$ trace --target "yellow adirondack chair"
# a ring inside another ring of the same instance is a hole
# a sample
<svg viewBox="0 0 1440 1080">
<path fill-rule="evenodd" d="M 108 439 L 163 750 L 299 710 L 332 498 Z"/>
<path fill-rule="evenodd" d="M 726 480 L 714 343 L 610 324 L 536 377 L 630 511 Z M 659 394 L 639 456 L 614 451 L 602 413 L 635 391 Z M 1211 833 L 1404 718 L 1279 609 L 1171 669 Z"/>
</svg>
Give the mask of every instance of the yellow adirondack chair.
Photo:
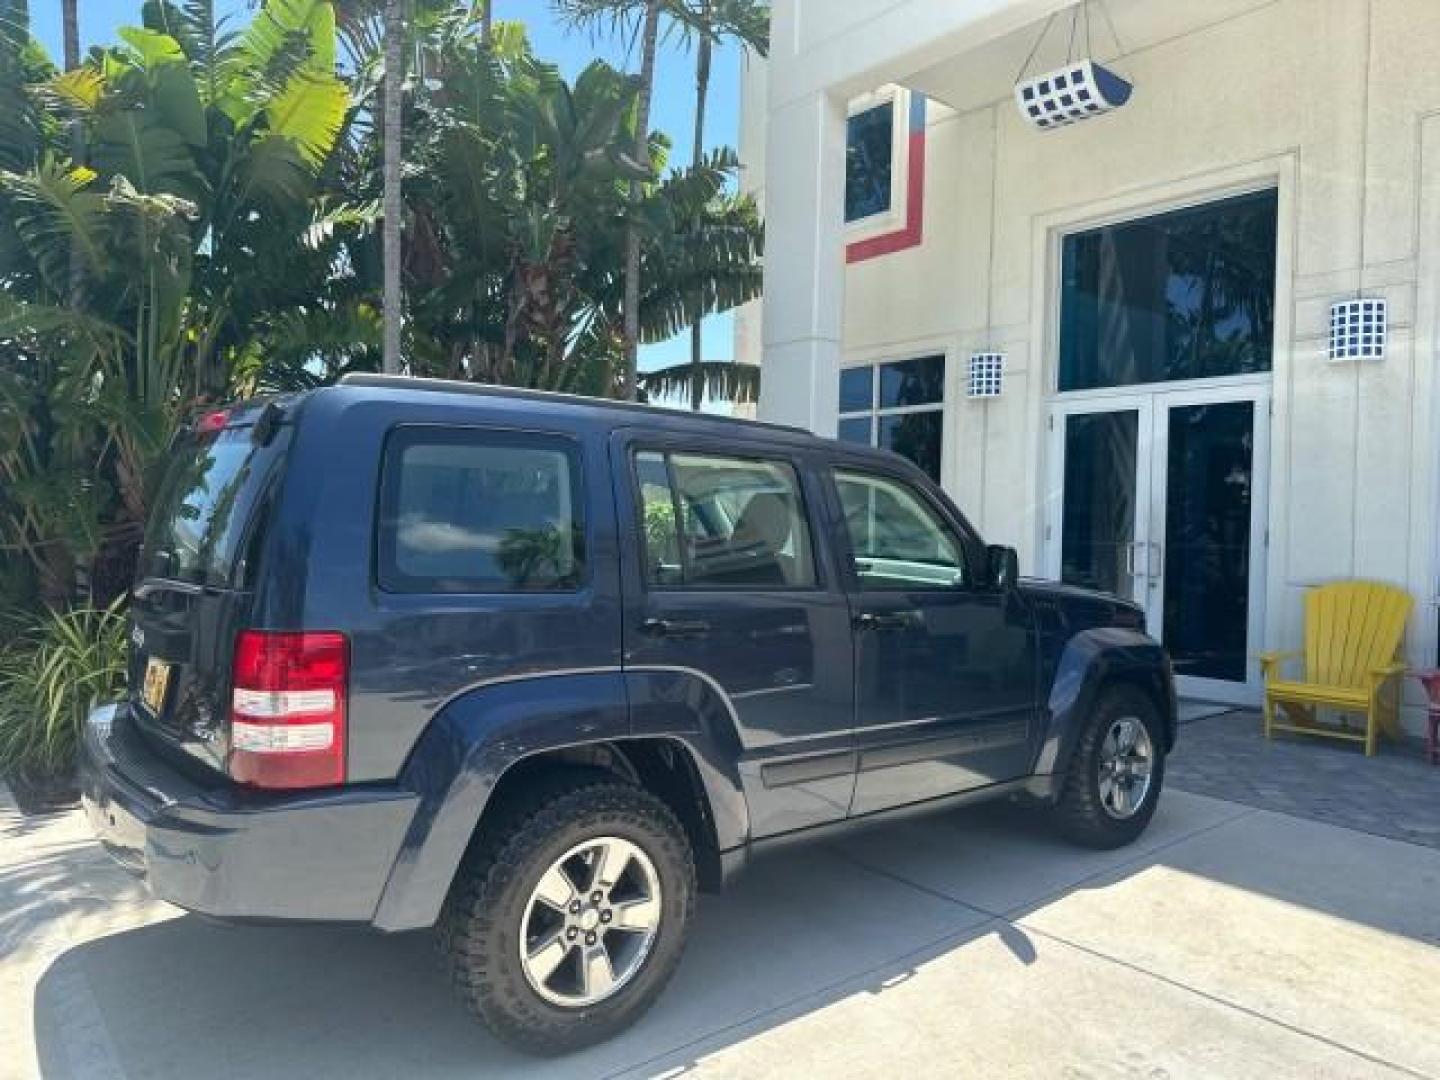
<svg viewBox="0 0 1440 1080">
<path fill-rule="evenodd" d="M 1278 730 L 1364 742 L 1366 756 L 1373 756 L 1380 726 L 1393 738 L 1400 736 L 1398 678 L 1406 668 L 1396 659 L 1413 601 L 1404 591 L 1378 582 L 1352 581 L 1315 586 L 1306 593 L 1304 650 L 1300 652 L 1267 652 L 1259 656 L 1265 683 L 1264 724 L 1267 740 Z M 1364 735 L 1316 724 L 1315 712 L 1321 707 L 1365 715 L 1366 726 Z M 1301 678 L 1289 682 L 1280 676 L 1286 660 L 1304 659 Z"/>
</svg>

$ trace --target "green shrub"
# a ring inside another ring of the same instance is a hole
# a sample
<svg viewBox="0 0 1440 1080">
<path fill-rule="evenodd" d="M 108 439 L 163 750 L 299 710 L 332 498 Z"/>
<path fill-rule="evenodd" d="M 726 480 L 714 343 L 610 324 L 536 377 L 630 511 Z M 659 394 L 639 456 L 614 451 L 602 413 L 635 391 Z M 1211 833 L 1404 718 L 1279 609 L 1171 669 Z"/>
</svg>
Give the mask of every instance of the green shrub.
<svg viewBox="0 0 1440 1080">
<path fill-rule="evenodd" d="M 42 615 L 0 646 L 0 774 L 63 775 L 73 769 L 82 725 L 89 710 L 99 703 L 120 697 L 125 685 L 126 623 L 119 601 L 106 609 L 88 608 Z"/>
</svg>

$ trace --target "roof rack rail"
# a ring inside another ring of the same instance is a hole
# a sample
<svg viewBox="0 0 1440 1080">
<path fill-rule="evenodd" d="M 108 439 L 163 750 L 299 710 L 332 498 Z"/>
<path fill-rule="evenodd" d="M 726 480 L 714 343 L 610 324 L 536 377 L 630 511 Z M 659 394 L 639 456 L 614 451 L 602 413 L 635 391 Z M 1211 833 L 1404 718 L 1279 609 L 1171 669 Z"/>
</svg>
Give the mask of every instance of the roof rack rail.
<svg viewBox="0 0 1440 1080">
<path fill-rule="evenodd" d="M 756 427 L 813 437 L 813 433 L 802 427 L 737 417 L 695 412 L 677 408 L 552 391 L 446 379 L 392 374 L 353 372 L 341 376 L 336 385 L 424 391 L 560 403 L 607 410 L 628 411 L 649 415 L 681 416 L 720 423 Z"/>
</svg>

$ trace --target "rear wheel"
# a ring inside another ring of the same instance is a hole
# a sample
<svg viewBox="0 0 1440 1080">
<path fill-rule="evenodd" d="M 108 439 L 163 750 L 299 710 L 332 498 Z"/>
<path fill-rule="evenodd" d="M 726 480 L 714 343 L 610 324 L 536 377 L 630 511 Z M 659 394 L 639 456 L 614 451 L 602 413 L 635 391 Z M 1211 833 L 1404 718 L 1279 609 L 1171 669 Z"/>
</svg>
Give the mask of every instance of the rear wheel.
<svg viewBox="0 0 1440 1080">
<path fill-rule="evenodd" d="M 1119 686 L 1103 691 L 1081 733 L 1054 812 L 1061 831 L 1077 844 L 1104 849 L 1120 847 L 1136 839 L 1147 827 L 1157 805 L 1164 777 L 1163 729 L 1158 711 L 1150 697 L 1132 686 Z"/>
<path fill-rule="evenodd" d="M 442 917 L 441 940 L 454 982 L 467 1006 L 503 1040 L 528 1052 L 550 1054 L 570 1051 L 607 1039 L 637 1020 L 656 998 L 678 965 L 696 893 L 693 861 L 685 832 L 665 804 L 639 787 L 610 781 L 580 783 L 514 814 L 463 864 Z"/>
</svg>

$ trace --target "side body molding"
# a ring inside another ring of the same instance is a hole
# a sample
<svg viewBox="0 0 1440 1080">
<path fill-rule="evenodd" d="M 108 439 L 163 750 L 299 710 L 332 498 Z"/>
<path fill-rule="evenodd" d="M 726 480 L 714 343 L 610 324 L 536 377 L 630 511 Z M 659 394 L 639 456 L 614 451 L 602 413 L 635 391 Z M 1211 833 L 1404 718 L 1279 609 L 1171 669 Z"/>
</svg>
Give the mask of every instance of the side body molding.
<svg viewBox="0 0 1440 1080">
<path fill-rule="evenodd" d="M 424 928 L 435 923 L 463 854 L 500 779 L 511 766 L 535 754 L 605 742 L 621 746 L 632 737 L 670 738 L 687 750 L 704 786 L 720 852 L 743 845 L 748 837 L 748 817 L 734 764 L 735 748 L 717 740 L 734 740 L 733 713 L 716 687 L 698 673 L 678 670 L 626 671 L 613 670 L 549 673 L 495 680 L 459 694 L 439 710 L 415 746 L 400 777 L 400 786 L 418 794 L 418 806 L 381 896 L 373 923 L 384 931 Z"/>
<path fill-rule="evenodd" d="M 1161 645 L 1139 631 L 1117 627 L 1098 627 L 1077 632 L 1065 644 L 1055 668 L 1047 703 L 1047 725 L 1034 771 L 1037 776 L 1063 773 L 1069 764 L 1083 722 L 1104 684 L 1120 682 L 1134 685 L 1153 696 L 1166 724 L 1166 750 L 1174 746 L 1176 727 L 1176 698 L 1168 659 Z"/>
</svg>

